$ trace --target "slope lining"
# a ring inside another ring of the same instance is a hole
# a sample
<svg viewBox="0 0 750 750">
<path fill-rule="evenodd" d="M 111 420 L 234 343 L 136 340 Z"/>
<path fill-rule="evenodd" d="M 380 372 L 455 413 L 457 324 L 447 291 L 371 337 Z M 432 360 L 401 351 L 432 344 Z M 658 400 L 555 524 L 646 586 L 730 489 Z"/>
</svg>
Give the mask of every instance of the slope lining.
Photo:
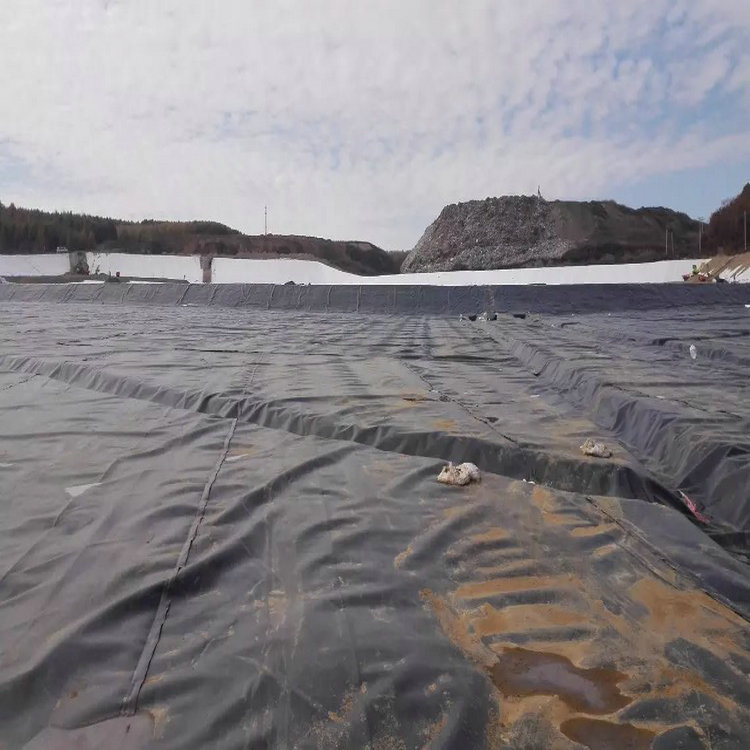
<svg viewBox="0 0 750 750">
<path fill-rule="evenodd" d="M 137 284 L 114 283 L 81 285 L 9 284 L 0 285 L 0 300 L 60 302 L 79 302 L 172 305 L 205 305 L 272 310 L 296 310 L 314 312 L 362 312 L 387 314 L 442 315 L 476 314 L 485 311 L 555 314 L 665 309 L 684 306 L 695 307 L 731 304 L 750 304 L 750 285 L 738 284 L 695 285 L 673 284 L 629 284 L 474 286 L 387 286 L 232 284 L 198 284 L 170 283 L 141 285 Z"/>
</svg>

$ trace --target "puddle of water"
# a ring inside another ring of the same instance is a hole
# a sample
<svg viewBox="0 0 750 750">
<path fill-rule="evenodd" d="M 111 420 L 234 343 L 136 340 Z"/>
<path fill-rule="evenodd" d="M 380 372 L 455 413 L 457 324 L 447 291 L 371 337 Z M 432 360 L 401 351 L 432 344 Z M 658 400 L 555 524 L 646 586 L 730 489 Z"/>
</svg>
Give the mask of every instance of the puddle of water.
<svg viewBox="0 0 750 750">
<path fill-rule="evenodd" d="M 566 737 L 592 750 L 611 750 L 616 747 L 620 750 L 649 750 L 655 734 L 647 730 L 639 728 L 629 724 L 617 724 L 602 720 L 583 718 L 575 718 L 564 721 L 561 725 L 561 730 Z"/>
<path fill-rule="evenodd" d="M 70 497 L 75 498 L 81 495 L 89 489 L 97 486 L 101 483 L 93 483 L 87 484 L 73 486 L 65 488 L 65 491 Z"/>
<path fill-rule="evenodd" d="M 580 669 L 565 657 L 559 655 L 536 652 L 520 648 L 511 648 L 505 650 L 491 669 L 492 680 L 499 690 L 507 696 L 556 695 L 574 710 L 597 714 L 606 714 L 624 707 L 632 700 L 621 693 L 616 684 L 627 676 L 614 670 L 600 668 Z"/>
</svg>

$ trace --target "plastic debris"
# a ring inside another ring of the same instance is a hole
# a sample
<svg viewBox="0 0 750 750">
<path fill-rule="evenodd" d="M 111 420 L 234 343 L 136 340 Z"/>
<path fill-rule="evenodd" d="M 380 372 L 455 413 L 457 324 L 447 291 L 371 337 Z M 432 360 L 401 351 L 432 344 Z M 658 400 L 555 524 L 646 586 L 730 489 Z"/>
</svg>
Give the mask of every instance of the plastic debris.
<svg viewBox="0 0 750 750">
<path fill-rule="evenodd" d="M 710 520 L 707 516 L 700 512 L 694 502 L 686 493 L 679 491 L 679 494 L 684 503 L 687 508 L 696 519 L 702 523 L 709 524 Z"/>
<path fill-rule="evenodd" d="M 438 482 L 451 485 L 460 486 L 465 486 L 472 482 L 481 482 L 481 475 L 479 469 L 475 464 L 466 462 L 455 466 L 451 462 L 446 466 L 444 466 L 437 478 Z"/>
<path fill-rule="evenodd" d="M 497 320 L 497 314 L 493 312 L 488 311 L 484 311 L 478 316 L 478 320 L 482 322 L 495 321 Z"/>
<path fill-rule="evenodd" d="M 689 348 L 690 356 L 694 361 L 697 357 L 697 350 L 694 344 L 691 344 Z"/>
<path fill-rule="evenodd" d="M 612 452 L 608 446 L 600 442 L 596 442 L 589 438 L 584 441 L 585 442 L 579 447 L 584 455 L 602 458 L 608 458 L 612 456 Z"/>
</svg>

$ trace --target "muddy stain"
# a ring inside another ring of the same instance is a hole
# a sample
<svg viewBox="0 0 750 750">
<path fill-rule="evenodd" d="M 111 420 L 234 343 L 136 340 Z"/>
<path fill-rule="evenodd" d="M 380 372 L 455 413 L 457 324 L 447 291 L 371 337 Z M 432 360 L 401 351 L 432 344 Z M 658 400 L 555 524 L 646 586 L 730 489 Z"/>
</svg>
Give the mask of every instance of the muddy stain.
<svg viewBox="0 0 750 750">
<path fill-rule="evenodd" d="M 504 541 L 510 538 L 510 536 L 506 530 L 501 528 L 492 528 L 487 531 L 479 534 L 471 536 L 471 541 L 478 544 L 497 541 Z"/>
<path fill-rule="evenodd" d="M 437 618 L 441 628 L 448 638 L 470 658 L 485 668 L 490 668 L 496 661 L 495 654 L 483 644 L 481 640 L 473 630 L 466 615 L 456 613 L 443 598 L 426 589 L 420 592 L 420 598 L 431 607 Z"/>
<path fill-rule="evenodd" d="M 447 716 L 443 715 L 439 720 L 425 728 L 422 733 L 425 738 L 425 742 L 423 746 L 423 750 L 427 750 L 432 747 L 436 741 L 444 731 L 447 724 Z"/>
<path fill-rule="evenodd" d="M 164 726 L 169 720 L 168 708 L 164 706 L 154 706 L 147 710 L 147 712 L 150 716 L 153 722 L 153 730 L 154 736 L 158 738 L 161 736 Z"/>
<path fill-rule="evenodd" d="M 574 710 L 595 714 L 606 714 L 620 709 L 630 703 L 631 699 L 620 692 L 617 684 L 628 676 L 614 670 L 601 668 L 583 669 L 577 667 L 566 657 L 554 654 L 531 651 L 521 648 L 508 648 L 500 655 L 490 671 L 493 683 L 506 696 L 553 695 L 558 697 Z"/>
<path fill-rule="evenodd" d="M 500 610 L 488 604 L 483 604 L 470 619 L 471 624 L 478 635 L 483 637 L 504 634 L 512 632 L 525 632 L 530 634 L 535 630 L 546 630 L 556 627 L 584 626 L 589 623 L 589 619 L 585 614 L 550 605 L 518 605 L 504 608 Z"/>
<path fill-rule="evenodd" d="M 616 531 L 619 527 L 613 523 L 608 523 L 606 524 L 587 526 L 581 526 L 574 529 L 570 532 L 571 536 L 576 537 L 589 537 Z"/>
<path fill-rule="evenodd" d="M 615 748 L 619 750 L 648 750 L 655 736 L 653 732 L 627 724 L 618 724 L 602 720 L 597 720 L 580 717 L 570 719 L 562 723 L 560 729 L 566 737 L 592 750 L 611 750 Z"/>
<path fill-rule="evenodd" d="M 406 393 L 401 396 L 399 404 L 401 407 L 412 408 L 416 407 L 423 402 L 427 400 L 425 396 L 421 394 L 417 393 Z"/>
<path fill-rule="evenodd" d="M 543 577 L 533 576 L 516 576 L 499 578 L 478 582 L 467 583 L 459 587 L 456 592 L 457 597 L 468 600 L 478 599 L 507 593 L 563 587 L 570 582 L 570 576 Z"/>
<path fill-rule="evenodd" d="M 642 578 L 631 587 L 630 592 L 634 599 L 647 607 L 651 616 L 651 620 L 672 636 L 676 627 L 681 634 L 695 635 L 696 626 L 700 625 L 706 631 L 722 630 L 726 632 L 731 628 L 738 627 L 742 628 L 745 624 L 743 620 L 724 605 L 711 598 L 708 594 L 698 589 L 681 589 L 654 578 Z"/>
<path fill-rule="evenodd" d="M 433 429 L 441 431 L 445 431 L 450 432 L 456 429 L 456 424 L 454 420 L 446 419 L 433 420 L 432 425 Z"/>
<path fill-rule="evenodd" d="M 411 544 L 394 558 L 394 565 L 396 568 L 400 568 L 408 558 L 413 554 L 413 550 Z"/>
<path fill-rule="evenodd" d="M 532 502 L 544 513 L 554 512 L 557 508 L 557 503 L 555 498 L 551 491 L 538 485 L 534 485 L 534 488 L 532 492 Z"/>
</svg>

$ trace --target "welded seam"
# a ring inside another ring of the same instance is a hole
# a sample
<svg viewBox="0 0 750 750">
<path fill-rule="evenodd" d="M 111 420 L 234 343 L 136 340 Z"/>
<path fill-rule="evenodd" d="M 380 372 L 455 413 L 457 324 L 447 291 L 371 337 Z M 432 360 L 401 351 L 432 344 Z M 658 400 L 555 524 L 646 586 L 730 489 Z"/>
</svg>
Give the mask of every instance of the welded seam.
<svg viewBox="0 0 750 750">
<path fill-rule="evenodd" d="M 107 371 L 69 362 L 53 363 L 26 357 L 0 356 L 0 366 L 4 365 L 18 372 L 32 372 L 50 379 L 122 398 L 129 398 L 161 404 L 171 408 L 183 409 L 222 418 L 238 418 L 243 422 L 306 437 L 312 436 L 324 439 L 355 443 L 391 453 L 444 460 L 444 453 L 425 451 L 423 446 L 412 450 L 406 444 L 397 449 L 384 445 L 379 438 L 380 427 L 365 427 L 358 433 L 353 424 L 341 425 L 337 423 L 318 425 L 318 415 L 302 415 L 302 424 L 291 424 L 282 412 L 263 413 L 273 407 L 273 402 L 253 402 L 249 405 L 245 404 L 244 398 L 237 399 L 224 398 L 224 409 L 208 407 L 214 396 L 221 398 L 220 393 L 191 406 L 185 401 L 198 396 L 195 392 L 185 392 L 178 403 L 160 398 L 164 391 L 163 387 L 124 376 L 118 376 L 118 382 L 138 386 L 129 392 L 106 382 Z M 524 475 L 513 473 L 507 475 L 519 478 L 529 478 L 529 457 L 524 454 L 527 448 L 509 438 L 507 450 L 517 451 L 526 468 Z M 590 489 L 577 486 L 560 486 L 548 483 L 546 485 L 567 491 L 590 492 Z M 479 422 L 480 418 L 459 401 L 454 401 L 456 405 Z M 485 466 L 480 468 L 497 473 L 506 473 L 510 469 Z M 491 432 L 506 437 L 492 425 L 488 424 Z M 406 365 L 403 359 L 396 359 L 402 364 Z M 442 400 L 450 400 L 446 394 Z M 417 371 L 414 376 L 421 377 Z M 423 382 L 430 385 L 423 377 Z"/>
<path fill-rule="evenodd" d="M 337 583 L 343 585 L 343 579 L 338 575 L 333 584 L 333 587 L 339 608 L 339 612 L 343 620 L 346 631 L 346 635 L 353 664 L 355 682 L 361 691 L 363 685 L 362 674 L 359 664 L 357 649 L 355 643 L 354 631 L 349 617 L 347 609 L 344 604 L 340 588 Z M 373 730 L 370 718 L 369 712 L 366 708 L 363 710 L 366 726 L 368 743 L 371 744 L 373 739 Z M 326 500 L 322 497 L 321 502 L 325 516 L 329 526 L 332 520 Z"/>
<path fill-rule="evenodd" d="M 190 289 L 192 285 L 193 284 L 188 284 L 185 288 L 184 292 L 182 294 L 179 298 L 176 303 L 178 305 L 182 303 L 182 301 L 187 294 Z"/>
<path fill-rule="evenodd" d="M 617 527 L 627 536 L 634 538 L 656 558 L 678 575 L 689 579 L 693 585 L 712 599 L 733 612 L 744 620 L 750 622 L 747 613 L 740 608 L 730 599 L 723 596 L 712 587 L 708 585 L 695 573 L 688 568 L 675 562 L 665 551 L 659 548 L 643 534 L 642 530 L 629 521 L 618 517 L 610 512 L 593 497 L 589 495 L 584 495 L 585 500 Z M 638 553 L 635 549 L 615 541 L 618 548 L 635 559 L 647 568 L 652 575 L 674 590 L 680 590 L 675 586 L 671 577 L 665 575 L 642 554 Z"/>
<path fill-rule="evenodd" d="M 679 468 L 669 463 L 667 470 L 651 468 L 653 450 L 646 445 L 627 440 L 621 435 L 622 427 L 615 429 L 603 420 L 600 408 L 586 403 L 581 391 L 580 381 L 584 374 L 581 368 L 572 365 L 563 358 L 548 351 L 535 341 L 519 340 L 518 336 L 504 331 L 510 340 L 509 353 L 523 366 L 545 381 L 569 403 L 585 408 L 597 425 L 612 432 L 617 440 L 625 446 L 641 465 L 645 475 L 666 491 L 672 503 L 659 503 L 673 508 L 689 519 L 693 524 L 706 531 L 687 511 L 677 495 L 680 485 Z M 591 373 L 597 394 L 610 392 L 633 399 L 636 404 L 649 397 L 610 381 L 596 373 Z M 556 362 L 568 375 L 568 382 L 560 382 L 558 378 L 546 372 L 546 365 L 550 362 Z M 708 528 L 719 529 L 726 526 L 726 521 L 714 518 Z M 665 437 L 662 441 L 674 438 L 672 426 L 668 425 L 662 430 Z M 545 365 L 535 369 L 534 361 L 537 356 L 545 357 Z M 494 332 L 485 328 L 486 337 L 501 344 Z M 729 548 L 724 548 L 734 559 L 742 560 L 741 556 Z M 712 443 L 711 450 L 722 447 L 722 443 Z"/>
<path fill-rule="evenodd" d="M 522 447 L 519 441 L 497 429 L 494 424 L 482 417 L 476 414 L 468 407 L 459 400 L 441 391 L 421 372 L 417 368 L 410 364 L 406 360 L 400 359 L 400 363 L 425 383 L 431 389 L 438 394 L 441 401 L 449 401 L 456 405 L 474 419 L 482 423 L 492 431 L 516 446 Z"/>
<path fill-rule="evenodd" d="M 7 385 L 0 388 L 0 392 L 3 392 L 24 384 L 36 377 L 38 377 L 37 373 L 32 373 L 31 375 L 16 382 Z M 7 370 L 8 373 L 16 374 L 17 371 L 11 370 Z"/>
<path fill-rule="evenodd" d="M 211 491 L 229 451 L 229 447 L 237 425 L 237 419 L 233 419 L 225 439 L 222 451 L 216 465 L 203 490 L 194 520 L 178 557 L 174 570 L 164 586 L 152 625 L 132 677 L 130 690 L 123 700 L 121 708 L 121 715 L 134 715 L 137 710 L 140 693 L 144 684 L 170 609 L 173 590 L 177 578 L 187 563 L 192 546 L 197 536 L 199 528 L 204 518 Z"/>
</svg>

